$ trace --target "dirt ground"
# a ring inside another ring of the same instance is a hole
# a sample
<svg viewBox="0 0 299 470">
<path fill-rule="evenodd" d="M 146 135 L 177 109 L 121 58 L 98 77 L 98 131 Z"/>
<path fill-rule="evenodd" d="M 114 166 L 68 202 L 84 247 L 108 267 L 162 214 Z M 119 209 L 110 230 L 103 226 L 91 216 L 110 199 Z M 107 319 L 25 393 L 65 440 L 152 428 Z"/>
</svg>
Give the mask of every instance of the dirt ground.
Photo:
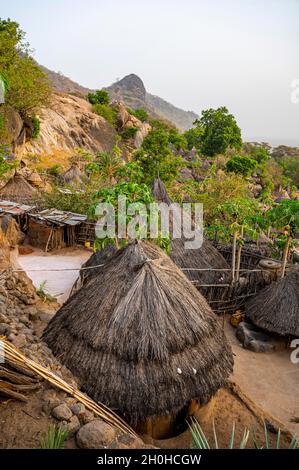
<svg viewBox="0 0 299 470">
<path fill-rule="evenodd" d="M 249 397 L 259 406 L 282 422 L 290 431 L 299 436 L 299 364 L 293 364 L 290 359 L 291 349 L 286 349 L 283 341 L 279 342 L 277 351 L 269 353 L 257 353 L 244 349 L 240 344 L 235 335 L 235 328 L 232 327 L 227 319 L 225 326 L 225 332 L 231 343 L 234 354 L 235 365 L 234 366 L 234 372 L 231 379 L 236 382 Z"/>
<path fill-rule="evenodd" d="M 18 255 L 17 260 L 18 264 L 24 269 L 33 282 L 37 289 L 43 281 L 46 281 L 45 289 L 48 293 L 57 298 L 58 304 L 63 304 L 69 295 L 73 285 L 78 276 L 81 265 L 91 256 L 91 252 L 85 249 L 70 249 L 68 248 L 57 251 L 46 253 L 41 250 L 31 247 L 33 252 L 25 255 Z M 66 269 L 74 269 L 75 270 L 65 271 L 46 271 L 48 269 Z M 40 270 L 45 269 L 45 271 L 30 271 L 31 270 Z"/>
</svg>

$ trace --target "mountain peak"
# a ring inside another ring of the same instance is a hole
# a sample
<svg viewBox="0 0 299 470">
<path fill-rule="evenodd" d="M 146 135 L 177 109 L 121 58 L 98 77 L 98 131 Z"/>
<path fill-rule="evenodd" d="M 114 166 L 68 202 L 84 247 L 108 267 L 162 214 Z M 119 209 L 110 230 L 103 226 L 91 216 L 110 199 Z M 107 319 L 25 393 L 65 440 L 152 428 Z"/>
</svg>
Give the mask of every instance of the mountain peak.
<svg viewBox="0 0 299 470">
<path fill-rule="evenodd" d="M 137 99 L 144 100 L 146 96 L 146 90 L 143 82 L 140 77 L 135 74 L 129 74 L 113 84 L 109 87 L 107 89 L 122 98 L 123 93 L 129 92 L 134 95 Z"/>
</svg>

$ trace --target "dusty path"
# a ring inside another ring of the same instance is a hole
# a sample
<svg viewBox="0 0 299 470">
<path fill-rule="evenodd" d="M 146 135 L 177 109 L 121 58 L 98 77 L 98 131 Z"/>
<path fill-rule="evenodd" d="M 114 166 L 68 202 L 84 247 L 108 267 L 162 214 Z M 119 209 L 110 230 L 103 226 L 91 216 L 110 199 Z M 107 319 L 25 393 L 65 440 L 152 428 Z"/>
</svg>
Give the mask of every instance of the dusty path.
<svg viewBox="0 0 299 470">
<path fill-rule="evenodd" d="M 232 378 L 254 402 L 282 422 L 291 431 L 299 436 L 299 423 L 292 422 L 292 419 L 297 418 L 299 422 L 299 364 L 293 364 L 290 359 L 291 349 L 282 348 L 272 353 L 255 353 L 244 349 L 240 344 L 235 335 L 235 329 L 226 321 L 225 330 L 226 334 L 231 342 L 234 354 L 235 364 Z"/>
<path fill-rule="evenodd" d="M 68 297 L 73 284 L 77 278 L 81 266 L 91 255 L 90 251 L 82 249 L 65 249 L 50 253 L 45 253 L 41 250 L 35 249 L 32 253 L 25 255 L 20 255 L 17 260 L 20 266 L 26 271 L 28 275 L 32 280 L 37 289 L 43 281 L 46 281 L 45 290 L 56 298 L 61 305 Z M 65 269 L 63 268 L 74 269 L 73 271 L 46 271 L 46 269 Z M 32 269 L 45 269 L 45 271 L 29 271 Z"/>
</svg>

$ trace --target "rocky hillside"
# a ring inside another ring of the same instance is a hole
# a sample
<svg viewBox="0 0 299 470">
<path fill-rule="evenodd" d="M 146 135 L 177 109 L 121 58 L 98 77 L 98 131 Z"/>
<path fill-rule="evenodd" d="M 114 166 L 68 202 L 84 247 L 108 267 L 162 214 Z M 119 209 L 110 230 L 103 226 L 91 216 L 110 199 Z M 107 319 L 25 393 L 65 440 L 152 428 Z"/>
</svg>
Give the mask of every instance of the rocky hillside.
<svg viewBox="0 0 299 470">
<path fill-rule="evenodd" d="M 41 67 L 48 76 L 53 86 L 56 91 L 66 93 L 70 93 L 84 96 L 92 90 L 89 89 L 80 85 L 69 78 L 60 73 L 52 71 L 42 65 Z"/>
<path fill-rule="evenodd" d="M 150 94 L 146 90 L 142 80 L 136 74 L 130 74 L 117 82 L 106 88 L 110 95 L 111 99 L 124 102 L 129 107 L 135 109 L 141 107 L 148 111 L 151 116 L 155 118 L 162 118 L 171 122 L 177 126 L 181 130 L 185 130 L 191 127 L 198 115 L 191 111 L 185 111 L 177 107 L 157 96 Z M 52 71 L 44 67 L 42 67 L 49 77 L 55 89 L 59 92 L 68 93 L 85 96 L 89 92 L 93 90 L 82 86 L 61 74 Z"/>
<path fill-rule="evenodd" d="M 102 117 L 92 112 L 92 107 L 86 100 L 72 95 L 54 93 L 51 107 L 44 109 L 40 116 L 41 124 L 40 136 L 36 139 L 24 143 L 25 151 L 29 153 L 37 154 L 42 153 L 50 153 L 54 150 L 59 150 L 72 151 L 77 147 L 84 148 L 92 152 L 103 151 L 110 151 L 115 143 L 116 133 L 113 127 Z"/>
<path fill-rule="evenodd" d="M 126 105 L 134 109 L 142 107 L 147 110 L 152 117 L 163 118 L 173 123 L 181 130 L 185 130 L 191 127 L 193 123 L 198 116 L 193 112 L 180 109 L 171 104 L 159 97 L 151 94 L 147 92 L 141 79 L 136 74 L 130 74 L 112 85 L 106 88 L 112 99 L 115 99 L 124 101 Z"/>
</svg>

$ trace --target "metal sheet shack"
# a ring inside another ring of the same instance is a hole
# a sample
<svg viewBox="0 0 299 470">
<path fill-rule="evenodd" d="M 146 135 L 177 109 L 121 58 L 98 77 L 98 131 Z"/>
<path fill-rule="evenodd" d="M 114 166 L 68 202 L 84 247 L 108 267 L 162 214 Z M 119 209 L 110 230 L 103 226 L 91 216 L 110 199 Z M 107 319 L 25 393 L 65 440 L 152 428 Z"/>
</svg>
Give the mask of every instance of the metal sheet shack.
<svg viewBox="0 0 299 470">
<path fill-rule="evenodd" d="M 29 243 L 34 246 L 44 249 L 46 252 L 51 250 L 74 246 L 77 240 L 77 228 L 86 220 L 87 216 L 70 212 L 66 212 L 55 209 L 47 209 L 38 212 L 30 213 L 29 218 L 28 231 Z"/>
</svg>

